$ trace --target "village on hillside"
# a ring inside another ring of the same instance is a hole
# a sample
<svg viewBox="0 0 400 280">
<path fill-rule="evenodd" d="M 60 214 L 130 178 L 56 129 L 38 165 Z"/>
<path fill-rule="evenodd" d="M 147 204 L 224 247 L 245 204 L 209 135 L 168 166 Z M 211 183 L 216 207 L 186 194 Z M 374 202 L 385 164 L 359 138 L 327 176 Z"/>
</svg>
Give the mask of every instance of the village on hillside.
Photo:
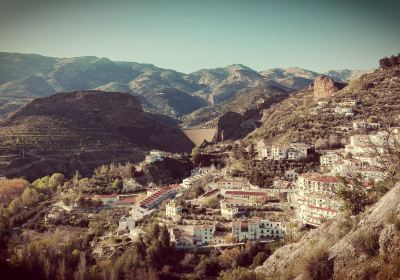
<svg viewBox="0 0 400 280">
<path fill-rule="evenodd" d="M 382 129 L 381 124 L 364 121 L 354 121 L 349 127 L 352 132 L 344 149 L 328 150 L 316 150 L 314 146 L 303 143 L 292 143 L 285 145 L 268 145 L 262 140 L 255 144 L 254 161 L 267 163 L 280 162 L 296 162 L 305 168 L 285 169 L 283 175 L 274 177 L 269 185 L 262 187 L 250 182 L 254 179 L 239 174 L 229 165 L 219 168 L 213 164 L 207 167 L 196 167 L 192 169 L 189 176 L 176 183 L 164 185 L 143 185 L 130 176 L 112 184 L 119 192 L 105 194 L 97 193 L 83 193 L 75 200 L 68 199 L 75 190 L 69 189 L 64 192 L 48 207 L 48 211 L 40 224 L 51 224 L 69 215 L 85 215 L 89 218 L 103 209 L 115 209 L 120 212 L 118 226 L 111 231 L 101 231 L 105 233 L 97 243 L 92 244 L 95 252 L 100 254 L 106 250 L 114 250 L 116 245 L 108 239 L 117 239 L 136 240 L 144 234 L 145 226 L 154 221 L 167 227 L 171 241 L 178 250 L 192 250 L 196 248 L 219 247 L 233 247 L 249 241 L 272 242 L 294 236 L 305 227 L 314 228 L 338 214 L 344 206 L 338 193 L 344 185 L 342 179 L 360 178 L 367 189 L 375 183 L 382 181 L 388 175 L 385 170 L 385 153 L 392 143 L 399 141 L 400 133 L 399 128 L 391 128 L 391 132 Z M 181 159 L 182 155 L 153 150 L 149 153 L 143 162 L 136 165 L 137 170 L 162 162 L 167 158 Z M 14 188 L 14 192 L 0 198 L 4 205 L 23 192 L 24 188 Z M 234 158 L 233 151 L 224 151 L 224 145 L 216 145 L 210 153 L 224 153 Z M 310 159 L 315 160 L 315 155 L 319 155 L 319 166 L 305 167 Z"/>
</svg>

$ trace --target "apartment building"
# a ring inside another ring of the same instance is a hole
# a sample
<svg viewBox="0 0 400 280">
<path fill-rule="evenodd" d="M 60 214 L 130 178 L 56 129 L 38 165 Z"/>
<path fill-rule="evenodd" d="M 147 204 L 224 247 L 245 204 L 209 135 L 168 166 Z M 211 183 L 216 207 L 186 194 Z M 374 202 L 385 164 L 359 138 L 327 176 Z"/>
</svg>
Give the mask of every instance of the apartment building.
<svg viewBox="0 0 400 280">
<path fill-rule="evenodd" d="M 177 217 L 182 214 L 182 206 L 175 201 L 176 200 L 172 200 L 168 202 L 166 206 L 166 217 L 169 218 L 173 219 Z"/>
<path fill-rule="evenodd" d="M 232 236 L 236 238 L 238 242 L 242 242 L 248 240 L 255 240 L 275 238 L 283 238 L 285 234 L 285 228 L 282 222 L 278 222 L 266 220 L 262 220 L 260 217 L 255 217 L 248 220 L 241 220 L 232 222 Z"/>
</svg>

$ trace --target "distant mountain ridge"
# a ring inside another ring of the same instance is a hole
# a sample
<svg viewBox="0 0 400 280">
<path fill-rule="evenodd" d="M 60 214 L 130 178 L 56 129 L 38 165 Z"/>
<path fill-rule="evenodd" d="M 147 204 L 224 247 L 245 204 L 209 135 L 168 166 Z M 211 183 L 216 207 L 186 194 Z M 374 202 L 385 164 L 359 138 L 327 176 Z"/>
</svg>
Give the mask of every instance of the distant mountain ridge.
<svg viewBox="0 0 400 280">
<path fill-rule="evenodd" d="M 112 61 L 108 59 L 89 56 L 70 58 L 59 58 L 42 56 L 34 54 L 24 54 L 0 52 L 0 115 L 7 113 L 27 103 L 29 100 L 50 95 L 57 92 L 94 89 L 108 91 L 125 92 L 139 96 L 142 101 L 145 110 L 158 113 L 163 113 L 175 118 L 179 118 L 201 108 L 223 104 L 229 102 L 252 88 L 271 85 L 281 87 L 283 91 L 296 91 L 310 85 L 318 73 L 294 67 L 288 68 L 277 68 L 258 72 L 244 65 L 236 64 L 221 68 L 204 69 L 188 74 L 178 72 L 173 70 L 159 68 L 151 64 L 144 64 L 133 62 Z M 348 70 L 331 72 L 335 79 L 346 79 L 353 78 L 360 72 Z"/>
</svg>

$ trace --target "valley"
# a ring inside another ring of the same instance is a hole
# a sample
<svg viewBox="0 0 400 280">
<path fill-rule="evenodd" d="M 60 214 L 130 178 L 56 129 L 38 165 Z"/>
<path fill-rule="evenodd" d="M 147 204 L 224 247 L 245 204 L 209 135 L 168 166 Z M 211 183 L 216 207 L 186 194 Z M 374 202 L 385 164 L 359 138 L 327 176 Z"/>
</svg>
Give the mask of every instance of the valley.
<svg viewBox="0 0 400 280">
<path fill-rule="evenodd" d="M 400 280 L 400 0 L 366 1 L 303 0 L 297 1 L 186 1 L 176 0 L 92 1 L 0 0 L 0 280 Z"/>
<path fill-rule="evenodd" d="M 35 99 L 5 115 L 0 122 L 0 226 L 0 251 L 9 261 L 0 260 L 0 270 L 23 279 L 35 271 L 34 279 L 49 278 L 53 273 L 71 280 L 81 273 L 83 279 L 100 279 L 105 275 L 114 275 L 115 279 L 260 279 L 264 280 L 281 279 L 327 280 L 332 279 L 381 279 L 387 275 L 400 276 L 397 264 L 400 232 L 400 211 L 398 207 L 399 167 L 400 65 L 396 62 L 386 67 L 382 59 L 380 68 L 347 82 L 340 81 L 308 71 L 295 69 L 265 71 L 263 75 L 280 77 L 278 82 L 265 81 L 230 92 L 233 96 L 222 102 L 228 91 L 212 93 L 213 105 L 203 103 L 212 100 L 206 91 L 183 95 L 183 89 L 165 89 L 156 94 L 104 91 L 117 88 L 114 82 L 101 89 L 61 92 Z M 237 65 L 228 69 L 257 78 L 262 74 Z M 202 79 L 203 70 L 186 82 L 192 84 Z M 224 69 L 210 71 L 214 76 L 224 76 Z M 306 87 L 305 79 L 312 79 Z"/>
<path fill-rule="evenodd" d="M 182 129 L 183 132 L 197 147 L 201 145 L 204 141 L 211 142 L 214 138 L 214 137 L 216 130 L 215 128 L 190 128 L 188 129 Z"/>
</svg>

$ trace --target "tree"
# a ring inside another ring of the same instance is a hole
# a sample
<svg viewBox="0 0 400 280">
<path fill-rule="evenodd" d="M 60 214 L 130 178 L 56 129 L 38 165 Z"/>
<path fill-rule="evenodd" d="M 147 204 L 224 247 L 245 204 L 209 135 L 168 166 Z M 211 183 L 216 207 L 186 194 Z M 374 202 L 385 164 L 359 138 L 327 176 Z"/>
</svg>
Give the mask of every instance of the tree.
<svg viewBox="0 0 400 280">
<path fill-rule="evenodd" d="M 37 202 L 39 199 L 38 192 L 37 194 L 36 190 L 30 187 L 27 187 L 22 194 L 22 200 L 25 205 L 31 205 Z"/>
<path fill-rule="evenodd" d="M 216 197 L 208 199 L 206 203 L 208 207 L 215 209 L 219 208 L 220 204 L 219 203 L 219 199 Z"/>
<path fill-rule="evenodd" d="M 49 187 L 53 189 L 57 188 L 59 186 L 63 185 L 65 180 L 65 176 L 61 173 L 55 173 L 53 174 L 52 174 L 49 180 Z"/>
<path fill-rule="evenodd" d="M 195 146 L 192 150 L 191 155 L 192 161 L 195 166 L 199 166 L 199 165 L 201 162 L 201 152 L 200 148 L 196 147 Z"/>
<path fill-rule="evenodd" d="M 252 268 L 255 268 L 262 265 L 268 257 L 267 253 L 265 252 L 260 252 L 254 257 L 252 265 Z"/>
<path fill-rule="evenodd" d="M 249 159 L 253 158 L 255 154 L 254 142 L 253 144 L 252 142 L 249 146 L 248 151 L 248 155 Z"/>
<path fill-rule="evenodd" d="M 58 280 L 66 280 L 66 267 L 65 258 L 61 258 L 63 259 L 59 260 L 58 271 Z"/>
<path fill-rule="evenodd" d="M 147 236 L 148 241 L 149 240 L 158 239 L 160 232 L 160 227 L 158 223 L 157 222 L 153 222 L 149 227 L 149 228 Z"/>
<path fill-rule="evenodd" d="M 160 240 L 163 251 L 163 255 L 167 255 L 170 249 L 170 235 L 166 226 L 162 226 L 160 230 L 159 240 Z"/>
<path fill-rule="evenodd" d="M 161 243 L 158 239 L 154 239 L 151 243 L 146 250 L 146 260 L 151 266 L 159 268 L 161 264 L 160 254 L 161 248 Z"/>
<path fill-rule="evenodd" d="M 122 191 L 123 187 L 123 181 L 117 178 L 117 179 L 114 180 L 113 184 L 113 188 L 118 192 Z"/>
<path fill-rule="evenodd" d="M 9 216 L 8 211 L 1 206 L 0 207 L 0 245 L 1 247 L 6 240 L 6 236 L 8 235 L 9 225 Z"/>
<path fill-rule="evenodd" d="M 372 203 L 368 196 L 367 191 L 363 184 L 360 177 L 354 177 L 350 179 L 344 178 L 340 178 L 340 186 L 336 194 L 344 201 L 344 208 L 350 210 L 352 215 L 356 215 L 364 211 L 366 206 Z"/>
<path fill-rule="evenodd" d="M 8 209 L 11 214 L 13 214 L 17 212 L 23 205 L 23 200 L 22 202 L 21 198 L 17 198 L 15 199 L 9 204 Z"/>
<path fill-rule="evenodd" d="M 391 66 L 391 62 L 389 58 L 385 57 L 381 59 L 380 58 L 379 63 L 381 68 L 389 68 Z"/>
<path fill-rule="evenodd" d="M 73 183 L 73 187 L 75 188 L 79 187 L 79 180 L 81 176 L 80 175 L 79 171 L 77 170 L 74 174 L 72 179 Z"/>
<path fill-rule="evenodd" d="M 194 272 L 197 277 L 213 276 L 217 276 L 220 269 L 219 263 L 217 259 L 214 257 L 208 257 L 210 258 L 205 258 L 202 260 L 200 262 L 196 267 Z"/>
<path fill-rule="evenodd" d="M 85 280 L 86 278 L 87 273 L 86 258 L 85 254 L 82 251 L 80 254 L 79 262 L 77 266 L 77 268 L 74 274 L 74 279 L 77 280 Z"/>
<path fill-rule="evenodd" d="M 336 148 L 341 145 L 341 143 L 339 137 L 335 134 L 331 134 L 329 137 L 329 147 L 332 148 Z"/>
</svg>

